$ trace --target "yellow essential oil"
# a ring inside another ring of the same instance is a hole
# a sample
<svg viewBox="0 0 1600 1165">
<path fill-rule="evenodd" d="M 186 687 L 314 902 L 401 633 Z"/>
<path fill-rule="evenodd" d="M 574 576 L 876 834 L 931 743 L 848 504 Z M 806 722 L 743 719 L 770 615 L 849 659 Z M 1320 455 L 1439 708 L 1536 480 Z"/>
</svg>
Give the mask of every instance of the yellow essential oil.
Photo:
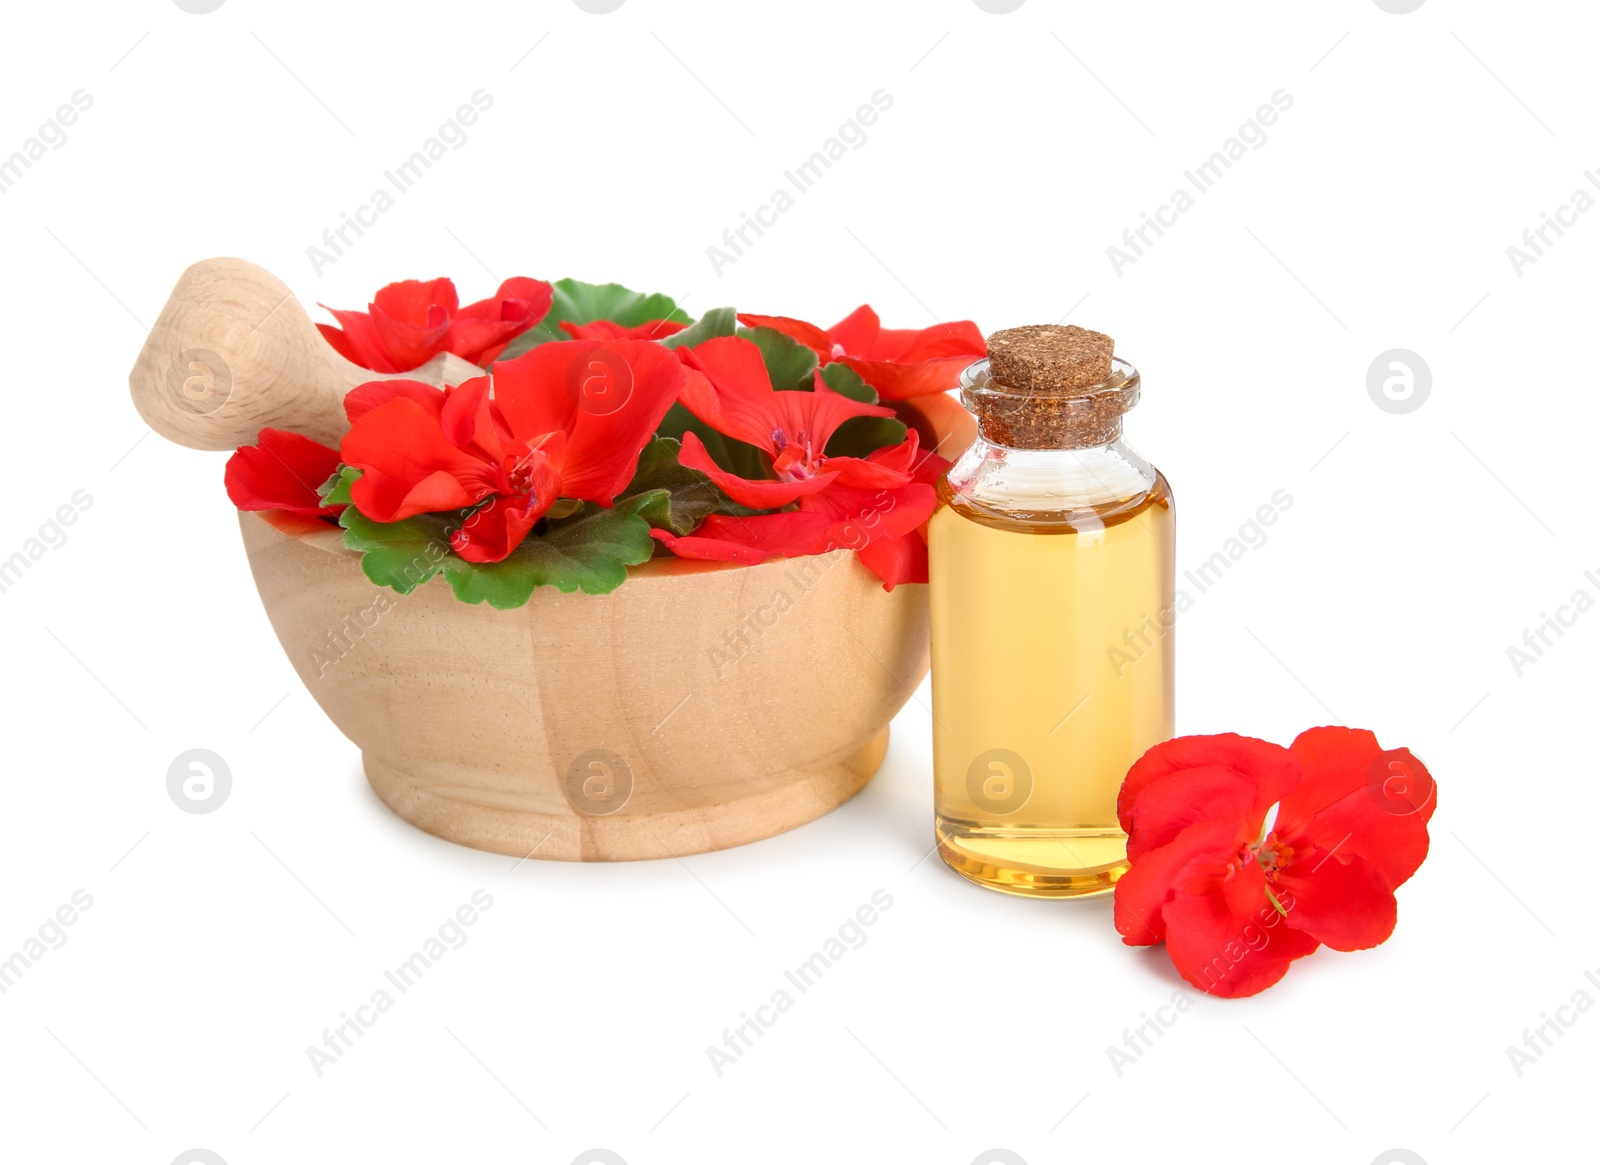
<svg viewBox="0 0 1600 1165">
<path fill-rule="evenodd" d="M 1111 357 L 1109 338 L 1075 329 L 1013 329 L 990 338 L 990 357 L 963 377 L 963 398 L 979 419 L 980 437 L 940 482 L 940 506 L 930 523 L 936 841 L 945 863 L 970 880 L 997 890 L 1037 897 L 1068 897 L 1105 892 L 1128 867 L 1115 805 L 1122 780 L 1133 761 L 1173 733 L 1174 510 L 1167 480 L 1121 441 L 1121 414 L 1138 399 L 1138 372 Z M 1100 360 L 1073 371 L 1085 343 L 1099 346 Z M 997 347 L 1011 358 L 1001 368 L 1024 385 L 999 383 Z"/>
</svg>

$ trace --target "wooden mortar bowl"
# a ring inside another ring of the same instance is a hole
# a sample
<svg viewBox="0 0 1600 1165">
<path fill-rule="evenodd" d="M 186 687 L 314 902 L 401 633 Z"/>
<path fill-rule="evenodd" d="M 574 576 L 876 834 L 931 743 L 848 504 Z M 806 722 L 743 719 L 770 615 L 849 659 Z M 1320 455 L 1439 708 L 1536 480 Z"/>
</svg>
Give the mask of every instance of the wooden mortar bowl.
<svg viewBox="0 0 1600 1165">
<path fill-rule="evenodd" d="M 539 588 L 525 607 L 509 611 L 461 603 L 438 577 L 405 597 L 371 582 L 332 526 L 275 513 L 240 513 L 241 530 L 261 599 L 280 642 L 309 691 L 342 732 L 361 748 L 367 778 L 382 800 L 407 821 L 450 841 L 520 857 L 589 860 L 658 858 L 720 849 L 770 836 L 814 819 L 847 800 L 869 780 L 886 752 L 890 722 L 930 665 L 927 587 L 907 584 L 890 592 L 848 551 L 746 567 L 659 558 L 633 569 L 623 586 L 603 597 Z M 191 266 L 176 285 L 129 378 L 140 414 L 163 436 L 196 449 L 229 449 L 254 442 L 262 426 L 290 429 L 335 446 L 348 426 L 341 403 L 351 387 L 379 377 L 342 359 L 317 332 L 289 289 L 267 271 L 239 259 L 211 259 Z M 947 394 L 899 404 L 896 411 L 945 457 L 955 458 L 973 437 L 973 420 Z M 441 356 L 406 376 L 442 385 L 482 372 L 454 356 Z"/>
<path fill-rule="evenodd" d="M 659 558 L 633 570 L 621 588 L 601 597 L 539 588 L 525 607 L 508 611 L 459 602 L 439 577 L 405 597 L 368 581 L 337 529 L 281 514 L 240 513 L 242 535 L 260 596 L 281 644 L 310 693 L 341 731 L 361 748 L 366 776 L 379 797 L 406 821 L 450 841 L 519 857 L 580 860 L 661 858 L 719 849 L 761 839 L 813 820 L 852 797 L 872 776 L 886 752 L 890 720 L 919 684 L 929 664 L 927 587 L 905 584 L 890 592 L 848 551 L 742 567 Z"/>
</svg>

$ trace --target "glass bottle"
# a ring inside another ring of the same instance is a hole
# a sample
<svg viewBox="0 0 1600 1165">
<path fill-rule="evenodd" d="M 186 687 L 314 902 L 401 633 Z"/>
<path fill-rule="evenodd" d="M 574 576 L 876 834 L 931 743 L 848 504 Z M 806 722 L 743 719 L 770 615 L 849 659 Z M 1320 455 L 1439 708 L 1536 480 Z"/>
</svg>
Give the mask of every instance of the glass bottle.
<svg viewBox="0 0 1600 1165">
<path fill-rule="evenodd" d="M 1126 869 L 1126 838 L 1118 824 L 1116 798 L 1130 764 L 1173 732 L 1174 508 L 1166 478 L 1122 440 L 1122 415 L 1139 400 L 1140 378 L 1134 366 L 1111 356 L 1111 339 L 1080 329 L 1054 329 L 1102 339 L 1110 374 L 1088 385 L 1060 375 L 1059 361 L 1018 377 L 1028 388 L 999 384 L 991 367 L 1000 333 L 990 339 L 991 359 L 974 364 L 962 377 L 962 401 L 978 420 L 979 437 L 939 482 L 940 505 L 929 526 L 932 639 L 936 838 L 943 860 L 966 878 L 997 890 L 1035 897 L 1068 897 L 1107 892 Z"/>
</svg>

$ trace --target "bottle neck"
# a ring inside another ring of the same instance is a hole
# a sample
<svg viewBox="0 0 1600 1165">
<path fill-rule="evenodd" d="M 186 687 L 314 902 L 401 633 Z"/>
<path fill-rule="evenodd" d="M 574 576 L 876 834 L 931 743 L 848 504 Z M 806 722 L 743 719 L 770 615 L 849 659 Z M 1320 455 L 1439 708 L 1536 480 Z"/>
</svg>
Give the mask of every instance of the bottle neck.
<svg viewBox="0 0 1600 1165">
<path fill-rule="evenodd" d="M 975 414 L 980 438 L 991 446 L 1012 451 L 1063 452 L 1103 449 L 1122 440 L 1123 424 L 1121 414 L 1112 416 L 1091 424 L 1080 424 L 1070 427 L 1054 426 L 1041 430 L 1039 426 L 1020 425 L 1013 416 L 995 415 L 991 406 L 980 408 Z"/>
<path fill-rule="evenodd" d="M 1159 476 L 1153 466 L 1118 436 L 1106 442 L 1072 448 L 1019 448 L 993 442 L 981 432 L 972 444 L 952 466 L 945 477 L 949 496 L 963 498 L 987 509 L 1002 513 L 1062 514 L 1104 506 L 1143 496 L 1156 486 Z"/>
<path fill-rule="evenodd" d="M 963 372 L 961 379 L 961 400 L 976 419 L 980 434 L 992 445 L 1009 449 L 1063 451 L 1102 448 L 1118 442 L 1122 433 L 1122 416 L 1138 403 L 1141 380 L 1138 372 L 1130 363 L 1113 357 L 1110 376 L 1101 383 L 1076 387 L 1038 386 L 1018 387 L 997 382 L 992 374 L 990 360 L 977 361 Z"/>
</svg>

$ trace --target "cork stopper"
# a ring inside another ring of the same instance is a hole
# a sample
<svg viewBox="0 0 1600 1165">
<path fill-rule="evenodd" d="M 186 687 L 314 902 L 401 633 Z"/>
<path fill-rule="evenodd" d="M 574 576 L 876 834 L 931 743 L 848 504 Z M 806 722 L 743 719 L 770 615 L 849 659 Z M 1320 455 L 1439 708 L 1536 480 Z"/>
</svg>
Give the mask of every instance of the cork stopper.
<svg viewBox="0 0 1600 1165">
<path fill-rule="evenodd" d="M 1109 336 L 1073 325 L 1030 325 L 996 331 L 987 340 L 991 377 L 997 383 L 1012 390 L 1057 393 L 1099 385 L 1108 378 L 1112 369 L 1114 340 Z"/>
<path fill-rule="evenodd" d="M 1112 337 L 1073 325 L 1032 325 L 996 331 L 987 341 L 988 359 L 972 366 L 963 377 L 963 400 L 976 415 L 983 438 L 995 444 L 1022 449 L 1073 449 L 1108 443 L 1121 437 L 1122 415 L 1138 401 L 1140 376 L 1132 366 L 1115 357 Z"/>
</svg>

